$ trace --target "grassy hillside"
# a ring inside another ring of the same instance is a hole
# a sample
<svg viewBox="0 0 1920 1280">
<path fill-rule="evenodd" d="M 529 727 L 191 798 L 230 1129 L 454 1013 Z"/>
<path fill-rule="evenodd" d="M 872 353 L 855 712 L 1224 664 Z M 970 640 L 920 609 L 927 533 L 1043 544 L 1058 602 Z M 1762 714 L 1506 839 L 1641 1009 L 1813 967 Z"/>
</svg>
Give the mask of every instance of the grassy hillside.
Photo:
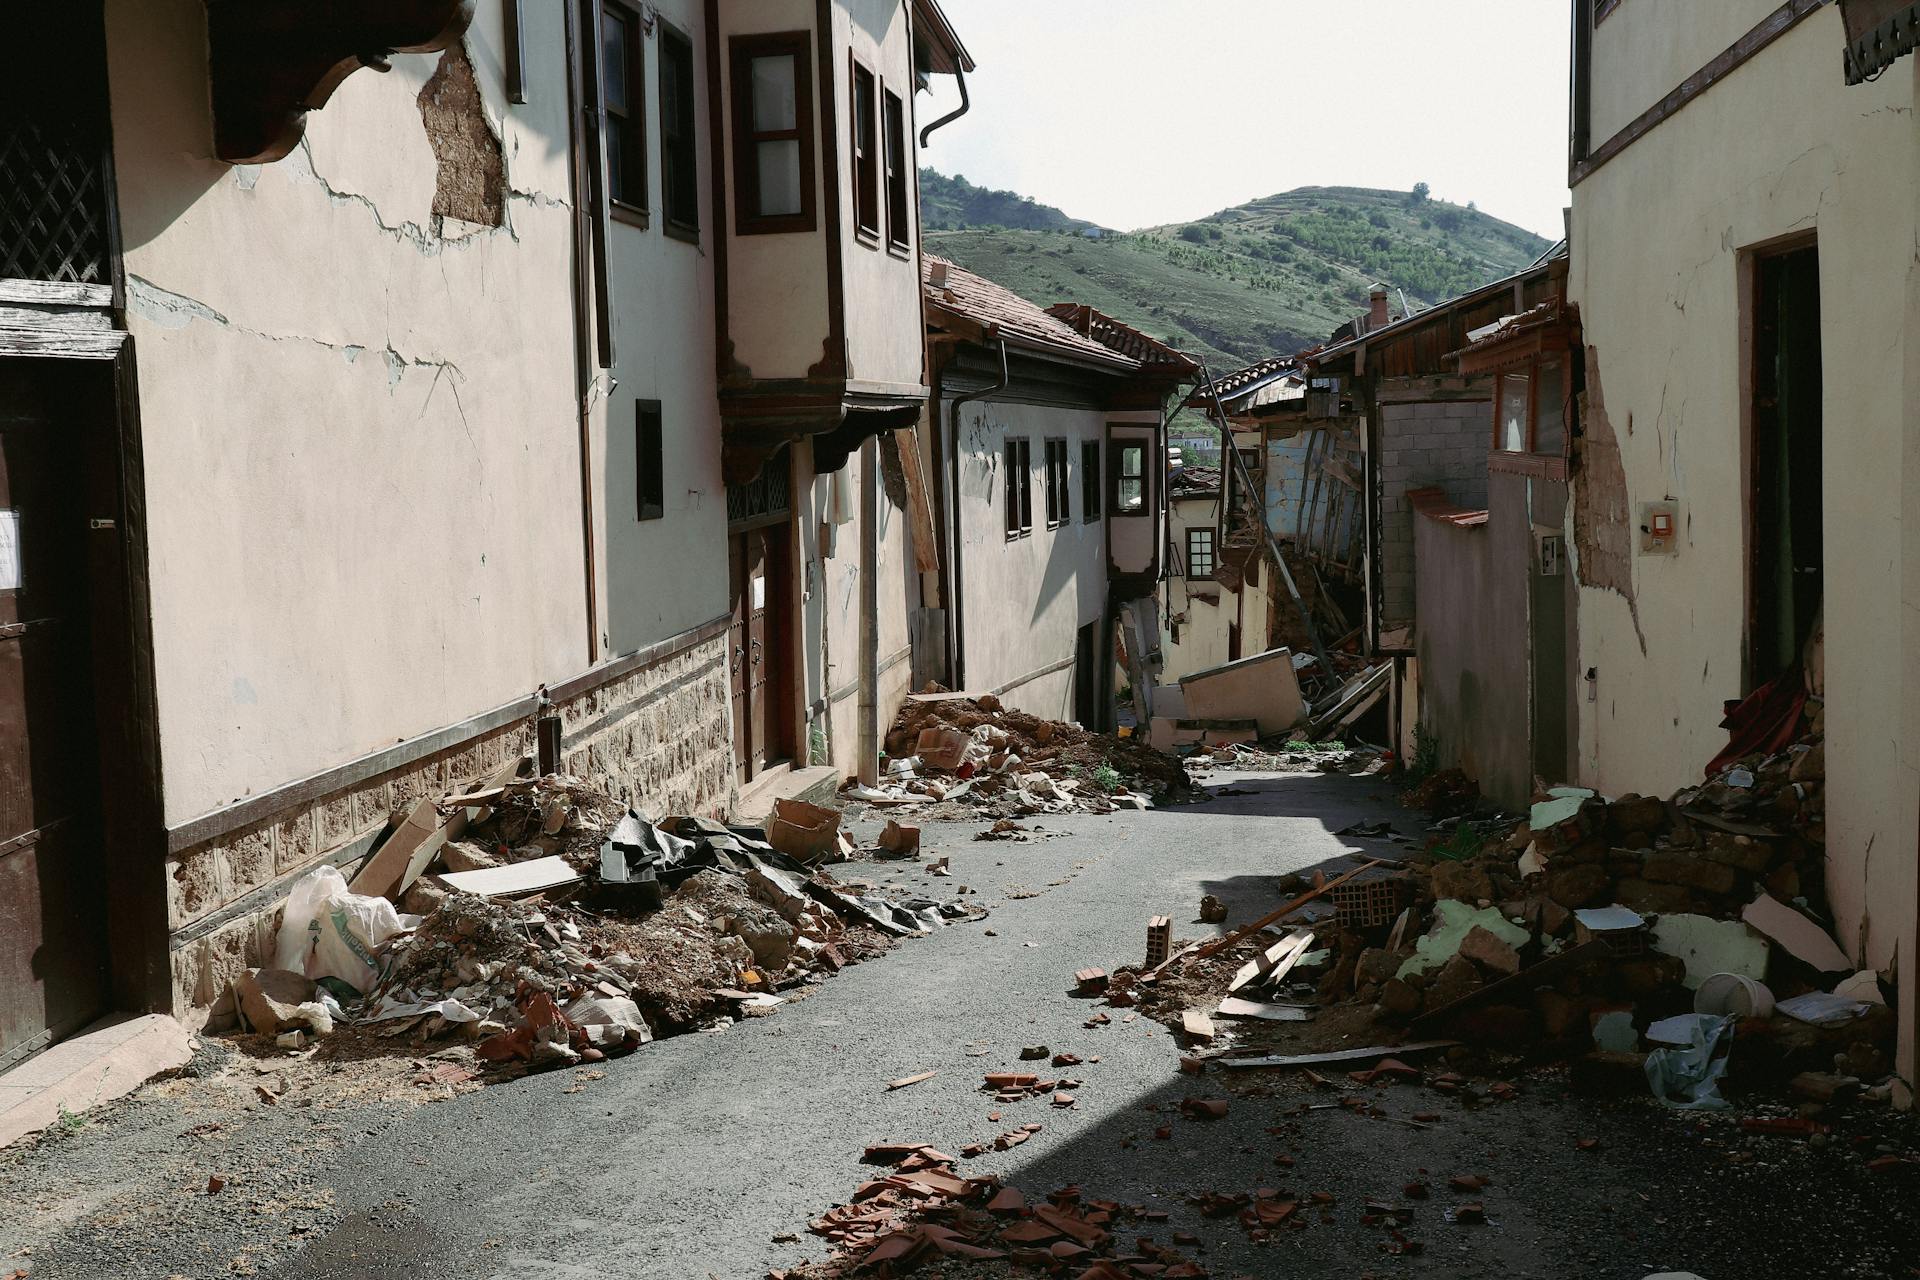
<svg viewBox="0 0 1920 1280">
<path fill-rule="evenodd" d="M 1303 188 L 1217 213 L 1206 219 L 1091 240 L 1067 231 L 985 227 L 927 232 L 926 247 L 1043 305 L 1063 300 L 1086 303 L 1207 359 L 1216 372 L 1318 343 L 1366 308 L 1373 284 L 1387 284 L 1397 314 L 1402 290 L 1417 310 L 1523 268 L 1550 247 L 1541 237 L 1472 209 L 1397 192 L 1355 188 Z"/>
<path fill-rule="evenodd" d="M 952 230 L 990 227 L 1040 231 L 1083 231 L 1096 228 L 1093 223 L 1071 218 L 1057 208 L 1036 203 L 1033 199 L 1011 191 L 990 190 L 974 186 L 961 176 L 950 177 L 923 167 L 919 177 L 922 225 L 929 230 Z"/>
</svg>

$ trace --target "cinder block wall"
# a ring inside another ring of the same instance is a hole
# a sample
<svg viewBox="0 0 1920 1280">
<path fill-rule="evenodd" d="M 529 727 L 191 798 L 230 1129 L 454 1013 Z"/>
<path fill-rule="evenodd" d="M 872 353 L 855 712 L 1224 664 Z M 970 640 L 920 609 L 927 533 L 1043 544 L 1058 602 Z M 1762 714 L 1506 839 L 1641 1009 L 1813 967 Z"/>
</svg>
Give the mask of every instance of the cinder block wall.
<svg viewBox="0 0 1920 1280">
<path fill-rule="evenodd" d="M 394 812 L 448 791 L 536 748 L 532 724 L 524 719 L 167 858 L 166 867 L 174 1015 L 196 1025 L 240 971 L 271 961 L 281 905 L 298 879 L 326 861 L 342 865 L 349 878 Z M 735 786 L 726 659 L 724 632 L 561 704 L 565 771 L 655 817 L 678 813 L 720 816 L 732 807 Z"/>
<path fill-rule="evenodd" d="M 1380 410 L 1380 441 L 1382 629 L 1406 625 L 1413 620 L 1415 599 L 1413 511 L 1405 496 L 1409 490 L 1432 486 L 1442 489 L 1452 503 L 1468 509 L 1486 506 L 1488 454 L 1492 437 L 1491 403 L 1485 399 L 1383 405 Z"/>
</svg>

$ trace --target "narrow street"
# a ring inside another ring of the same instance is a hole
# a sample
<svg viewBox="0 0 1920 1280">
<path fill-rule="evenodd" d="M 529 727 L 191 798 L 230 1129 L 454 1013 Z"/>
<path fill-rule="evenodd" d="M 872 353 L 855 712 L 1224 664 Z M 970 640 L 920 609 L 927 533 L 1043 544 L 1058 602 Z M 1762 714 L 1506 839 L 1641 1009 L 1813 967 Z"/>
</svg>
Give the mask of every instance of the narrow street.
<svg viewBox="0 0 1920 1280">
<path fill-rule="evenodd" d="M 1150 914 L 1173 914 L 1176 938 L 1208 935 L 1191 917 L 1202 894 L 1218 894 L 1237 923 L 1272 907 L 1277 877 L 1329 861 L 1350 846 L 1332 833 L 1356 821 L 1412 823 L 1383 782 L 1341 776 L 1216 774 L 1210 788 L 1246 792 L 1169 810 L 1036 820 L 1049 839 L 977 842 L 978 822 L 928 825 L 924 862 L 859 866 L 878 880 L 923 881 L 937 857 L 992 910 L 988 918 L 906 941 L 764 1019 L 658 1042 L 601 1070 L 539 1073 L 431 1105 L 336 1098 L 311 1111 L 296 1097 L 222 1112 L 202 1081 L 167 1082 L 0 1156 L 0 1196 L 17 1209 L 0 1226 L 0 1265 L 28 1256 L 36 1280 L 117 1276 L 453 1277 L 751 1280 L 828 1252 L 806 1225 L 876 1174 L 860 1155 L 880 1140 L 926 1142 L 950 1153 L 1028 1121 L 1044 1129 L 1016 1149 L 961 1162 L 966 1176 L 998 1175 L 1035 1199 L 1062 1186 L 1171 1215 L 1139 1232 L 1178 1242 L 1215 1277 L 1408 1275 L 1632 1278 L 1669 1269 L 1707 1275 L 1908 1276 L 1917 1211 L 1905 1178 L 1875 1177 L 1841 1147 L 1741 1137 L 1735 1120 L 1665 1111 L 1646 1095 L 1600 1104 L 1568 1095 L 1564 1072 L 1516 1073 L 1512 1060 L 1491 1064 L 1520 1087 L 1513 1101 L 1476 1104 L 1404 1083 L 1369 1090 L 1381 1117 L 1334 1106 L 1293 1115 L 1302 1102 L 1326 1101 L 1298 1070 L 1180 1075 L 1174 1037 L 1145 1016 L 1086 1027 L 1103 1005 L 1072 995 L 1074 969 L 1134 962 Z M 1257 1246 L 1231 1217 L 1206 1219 L 1187 1197 L 1276 1185 L 1332 1196 L 1307 1228 Z M 979 1090 L 983 1072 L 1018 1068 L 1021 1048 L 1039 1044 L 1083 1057 L 1074 1107 L 1051 1108 L 1042 1097 L 1001 1109 Z M 1420 1251 L 1391 1257 L 1370 1200 L 1410 1211 L 1402 1232 Z M 1231 1097 L 1229 1117 L 1209 1123 L 1178 1114 L 1184 1097 Z M 1449 1225 L 1444 1212 L 1464 1198 L 1485 1203 L 1486 1223 Z M 1785 1185 L 1807 1188 L 1790 1220 L 1777 1213 Z M 1491 1180 L 1465 1197 L 1447 1184 L 1459 1174 Z M 928 1070 L 938 1076 L 892 1093 L 884 1083 Z M 918 1274 L 999 1274 L 991 1264 L 942 1272 L 937 1263 Z M 1463 1068 L 1477 1079 L 1490 1063 L 1478 1054 Z"/>
</svg>

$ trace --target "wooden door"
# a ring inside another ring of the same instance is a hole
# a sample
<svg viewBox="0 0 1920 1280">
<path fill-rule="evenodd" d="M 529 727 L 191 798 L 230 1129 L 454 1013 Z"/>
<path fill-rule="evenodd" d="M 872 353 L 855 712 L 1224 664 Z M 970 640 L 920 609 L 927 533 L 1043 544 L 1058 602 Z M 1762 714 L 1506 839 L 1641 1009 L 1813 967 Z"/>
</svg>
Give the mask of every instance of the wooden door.
<svg viewBox="0 0 1920 1280">
<path fill-rule="evenodd" d="M 744 535 L 734 535 L 729 537 L 729 587 L 731 614 L 728 646 L 729 684 L 732 708 L 733 746 L 737 778 L 742 783 L 750 781 L 753 775 L 749 765 L 751 742 L 748 708 L 749 704 L 748 625 L 747 595 L 744 584 Z"/>
<path fill-rule="evenodd" d="M 75 420 L 89 401 L 65 383 L 71 372 L 56 362 L 0 360 L 0 1062 L 90 1023 L 107 1005 L 106 881 L 99 823 L 101 809 L 90 663 L 84 441 L 99 424 Z"/>
<path fill-rule="evenodd" d="M 747 623 L 747 719 L 751 731 L 749 765 L 754 774 L 765 769 L 774 755 L 769 749 L 769 729 L 772 722 L 768 705 L 770 692 L 768 643 L 770 579 L 765 531 L 754 531 L 745 536 L 744 572 L 745 612 Z"/>
</svg>

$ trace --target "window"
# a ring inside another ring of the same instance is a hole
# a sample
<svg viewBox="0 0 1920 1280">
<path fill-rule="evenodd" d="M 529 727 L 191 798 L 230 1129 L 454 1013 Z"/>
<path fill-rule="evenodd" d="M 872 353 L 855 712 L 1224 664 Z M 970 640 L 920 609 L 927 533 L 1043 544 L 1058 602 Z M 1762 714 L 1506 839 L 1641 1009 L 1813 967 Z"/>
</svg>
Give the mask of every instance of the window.
<svg viewBox="0 0 1920 1280">
<path fill-rule="evenodd" d="M 1046 498 L 1047 519 L 1049 527 L 1056 527 L 1070 520 L 1070 506 L 1068 486 L 1068 455 L 1067 442 L 1063 439 L 1051 439 L 1045 442 Z"/>
<path fill-rule="evenodd" d="M 816 227 L 810 33 L 798 32 L 733 39 L 730 46 L 732 100 L 736 233 L 744 235 L 812 232 Z"/>
<path fill-rule="evenodd" d="M 660 115 L 662 169 L 662 205 L 667 233 L 697 242 L 700 227 L 695 95 L 694 51 L 690 39 L 663 20 L 659 21 Z"/>
<path fill-rule="evenodd" d="M 644 213 L 647 206 L 647 161 L 643 108 L 644 76 L 639 15 L 620 3 L 607 3 L 602 6 L 602 101 L 604 109 L 608 195 L 615 204 Z"/>
<path fill-rule="evenodd" d="M 1031 479 L 1031 462 L 1030 441 L 1023 439 L 1008 439 L 1004 446 L 1005 529 L 1008 537 L 1013 538 L 1030 532 L 1032 525 Z"/>
<path fill-rule="evenodd" d="M 879 189 L 879 172 L 880 160 L 877 130 L 877 85 L 874 73 L 855 60 L 852 65 L 852 146 L 856 220 L 856 232 L 862 236 L 878 239 L 880 226 Z"/>
<path fill-rule="evenodd" d="M 1117 516 L 1141 516 L 1147 512 L 1146 445 L 1139 443 L 1119 444 L 1113 454 L 1113 492 L 1112 513 Z"/>
<path fill-rule="evenodd" d="M 636 471 L 637 519 L 641 521 L 660 519 L 664 513 L 664 461 L 662 435 L 662 411 L 660 401 L 643 401 L 637 402 L 635 447 Z"/>
<path fill-rule="evenodd" d="M 888 89 L 885 93 L 885 146 L 888 242 L 891 248 L 906 250 L 911 246 L 912 215 L 909 194 L 909 176 L 913 171 L 908 148 L 905 106 L 900 96 Z"/>
<path fill-rule="evenodd" d="M 1536 357 L 1520 368 L 1500 373 L 1494 450 L 1504 453 L 1564 456 L 1566 447 L 1568 396 L 1567 365 L 1561 356 Z"/>
<path fill-rule="evenodd" d="M 1187 577 L 1191 579 L 1210 578 L 1214 572 L 1215 562 L 1215 530 L 1208 528 L 1191 528 L 1186 531 L 1186 559 Z"/>
<path fill-rule="evenodd" d="M 1082 445 L 1082 485 L 1083 520 L 1091 522 L 1100 518 L 1102 506 L 1101 444 L 1097 441 L 1084 441 Z"/>
</svg>

